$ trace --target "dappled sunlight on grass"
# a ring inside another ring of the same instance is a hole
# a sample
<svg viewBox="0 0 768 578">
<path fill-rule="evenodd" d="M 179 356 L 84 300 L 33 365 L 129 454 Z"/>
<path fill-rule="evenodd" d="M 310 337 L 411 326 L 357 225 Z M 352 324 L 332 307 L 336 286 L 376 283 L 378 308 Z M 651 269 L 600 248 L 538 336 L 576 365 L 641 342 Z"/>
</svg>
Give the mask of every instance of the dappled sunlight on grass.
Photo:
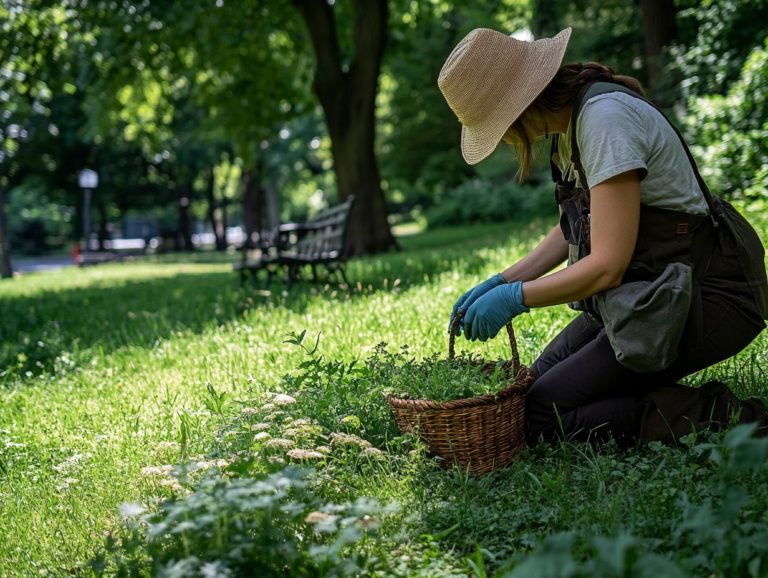
<svg viewBox="0 0 768 578">
<path fill-rule="evenodd" d="M 592 521 L 608 527 L 624 516 L 629 493 L 599 494 L 612 468 L 629 479 L 633 469 L 614 454 L 582 456 L 576 448 L 530 455 L 506 471 L 479 480 L 440 470 L 419 448 L 391 437 L 389 416 L 380 398 L 360 406 L 371 389 L 361 382 L 350 396 L 353 374 L 330 374 L 313 396 L 294 391 L 297 368 L 308 359 L 305 351 L 285 341 L 306 330 L 306 343 L 317 344 L 317 356 L 336 367 L 358 368 L 380 341 L 394 351 L 405 345 L 416 358 L 447 353 L 447 326 L 451 305 L 464 290 L 521 257 L 546 232 L 543 223 L 467 227 L 429 232 L 403 239 L 403 251 L 349 261 L 351 287 L 317 286 L 300 281 L 287 295 L 279 282 L 267 294 L 240 285 L 229 264 L 194 262 L 177 257 L 28 276 L 0 285 L 2 398 L 0 409 L 0 574 L 83 571 L 85 561 L 101 547 L 103 534 L 119 525 L 121 502 L 151 508 L 185 488 L 167 467 L 190 460 L 217 468 L 218 460 L 245 459 L 242 472 L 253 473 L 262 466 L 247 460 L 261 452 L 276 459 L 267 466 L 274 469 L 285 463 L 319 464 L 324 499 L 343 501 L 362 494 L 406 504 L 410 510 L 390 523 L 429 536 L 425 567 L 439 558 L 440 568 L 463 567 L 461 560 L 478 543 L 502 556 L 530 547 L 542 533 L 582 523 L 599 502 L 607 504 Z M 765 396 L 766 339 L 762 337 L 739 356 L 691 379 L 726 377 L 740 392 Z M 514 321 L 522 361 L 528 365 L 573 315 L 566 307 L 538 309 Z M 458 339 L 456 349 L 492 359 L 508 358 L 510 345 L 502 337 L 481 345 Z M 375 448 L 350 448 L 328 436 L 341 433 L 379 442 Z M 290 395 L 297 403 L 279 407 L 267 391 Z M 659 486 L 647 487 L 635 478 L 628 490 L 652 495 Z M 520 491 L 531 486 L 538 507 L 526 506 Z M 398 546 L 406 558 L 422 551 L 422 543 Z M 572 508 L 557 510 L 562 499 L 573 499 Z M 23 544 L 20 550 L 2 544 Z"/>
</svg>

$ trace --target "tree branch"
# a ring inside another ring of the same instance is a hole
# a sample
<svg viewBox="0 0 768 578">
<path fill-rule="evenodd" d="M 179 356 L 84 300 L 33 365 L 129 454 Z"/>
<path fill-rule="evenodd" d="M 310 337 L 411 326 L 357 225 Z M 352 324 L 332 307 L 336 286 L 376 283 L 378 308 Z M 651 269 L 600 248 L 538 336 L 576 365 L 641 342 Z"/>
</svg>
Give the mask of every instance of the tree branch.
<svg viewBox="0 0 768 578">
<path fill-rule="evenodd" d="M 338 40 L 333 10 L 326 0 L 294 0 L 294 5 L 301 11 L 310 35 L 316 58 L 315 85 L 337 85 L 341 82 L 343 75 L 341 67 L 341 55 Z"/>
</svg>

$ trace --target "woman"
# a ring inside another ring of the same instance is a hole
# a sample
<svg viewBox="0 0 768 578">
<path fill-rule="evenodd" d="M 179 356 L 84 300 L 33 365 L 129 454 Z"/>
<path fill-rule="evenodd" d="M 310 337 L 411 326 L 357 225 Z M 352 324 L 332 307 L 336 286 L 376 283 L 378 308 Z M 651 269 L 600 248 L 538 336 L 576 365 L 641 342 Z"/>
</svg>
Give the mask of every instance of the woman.
<svg viewBox="0 0 768 578">
<path fill-rule="evenodd" d="M 701 391 L 674 385 L 678 379 L 736 354 L 763 330 L 768 300 L 761 244 L 754 235 L 752 253 L 734 256 L 733 245 L 721 240 L 716 203 L 709 194 L 679 134 L 656 108 L 641 97 L 642 90 L 636 79 L 616 75 L 602 64 L 561 65 L 571 32 L 570 27 L 553 38 L 526 43 L 489 29 L 475 29 L 454 49 L 442 69 L 437 83 L 462 125 L 462 153 L 469 165 L 482 161 L 503 141 L 514 146 L 519 160 L 521 181 L 530 172 L 533 141 L 553 135 L 552 165 L 562 219 L 525 258 L 463 294 L 453 307 L 452 318 L 461 315 L 461 327 L 467 339 L 486 341 L 518 315 L 534 308 L 568 303 L 581 312 L 545 350 L 532 367 L 537 377 L 525 403 L 529 440 L 565 435 L 576 439 L 615 438 L 622 444 L 677 436 L 713 411 L 712 402 L 726 400 L 728 412 L 741 411 L 740 419 L 758 419 L 765 406 L 756 401 L 741 406 L 725 388 L 707 388 L 708 401 Z M 638 288 L 653 296 L 656 317 L 625 300 Z M 567 259 L 569 267 L 549 273 Z M 730 419 L 725 411 L 720 411 L 720 422 Z M 657 301 L 666 291 L 671 301 Z"/>
</svg>

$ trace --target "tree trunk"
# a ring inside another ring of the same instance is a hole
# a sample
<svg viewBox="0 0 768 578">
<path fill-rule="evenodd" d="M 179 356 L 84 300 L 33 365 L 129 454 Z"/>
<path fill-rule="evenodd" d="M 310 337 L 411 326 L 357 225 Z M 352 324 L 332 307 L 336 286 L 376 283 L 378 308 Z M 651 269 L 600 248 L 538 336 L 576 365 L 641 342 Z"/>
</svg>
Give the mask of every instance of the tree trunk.
<svg viewBox="0 0 768 578">
<path fill-rule="evenodd" d="M 192 187 L 191 183 L 184 183 L 177 186 L 177 203 L 178 215 L 177 238 L 177 247 L 184 251 L 193 251 L 191 227 L 189 209 Z"/>
<path fill-rule="evenodd" d="M 345 252 L 349 255 L 380 252 L 396 245 L 387 220 L 387 210 L 374 151 L 375 127 L 375 101 L 379 71 L 386 39 L 388 13 L 387 0 L 353 0 L 354 56 L 348 65 L 342 65 L 342 57 L 337 35 L 333 6 L 325 0 L 296 0 L 309 30 L 316 58 L 314 89 L 322 106 L 331 141 L 339 200 L 343 201 L 352 194 L 356 200 L 352 215 Z"/>
<path fill-rule="evenodd" d="M 246 237 L 246 242 L 251 241 L 254 233 L 260 230 L 259 220 L 259 216 L 257 212 L 256 185 L 254 176 L 254 172 L 251 168 L 243 171 L 241 183 L 242 191 L 242 219 Z"/>
<path fill-rule="evenodd" d="M 677 33 L 676 22 L 676 10 L 674 0 L 640 0 L 640 12 L 642 23 L 646 66 L 648 77 L 648 87 L 650 94 L 658 98 L 658 93 L 662 87 L 662 74 L 664 66 L 663 49 L 675 39 Z"/>
<path fill-rule="evenodd" d="M 550 0 L 533 0 L 532 7 L 531 30 L 536 38 L 547 37 L 551 37 L 555 35 L 562 29 L 561 22 L 561 14 L 560 5 Z"/>
<path fill-rule="evenodd" d="M 0 183 L 0 278 L 11 278 L 13 274 L 10 251 L 10 231 L 8 230 L 5 206 L 5 196 L 3 187 Z"/>
<path fill-rule="evenodd" d="M 280 224 L 280 216 L 279 197 L 277 188 L 270 183 L 265 183 L 263 187 L 265 215 L 264 225 L 266 229 L 272 229 Z"/>
<path fill-rule="evenodd" d="M 222 222 L 222 215 L 221 208 L 219 207 L 215 197 L 215 178 L 214 169 L 210 168 L 208 172 L 206 187 L 206 197 L 208 205 L 207 210 L 207 214 L 215 239 L 215 247 L 217 251 L 222 251 L 226 249 L 226 242 L 224 238 L 224 232 Z"/>
</svg>

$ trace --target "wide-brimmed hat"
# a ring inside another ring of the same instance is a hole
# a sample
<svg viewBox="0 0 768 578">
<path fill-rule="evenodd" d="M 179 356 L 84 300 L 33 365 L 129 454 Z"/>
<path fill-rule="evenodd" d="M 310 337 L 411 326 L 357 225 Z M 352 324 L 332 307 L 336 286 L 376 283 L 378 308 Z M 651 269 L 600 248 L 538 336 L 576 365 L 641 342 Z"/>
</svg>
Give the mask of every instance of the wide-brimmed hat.
<svg viewBox="0 0 768 578">
<path fill-rule="evenodd" d="M 473 30 L 457 45 L 448 57 L 439 74 L 438 85 L 449 105 L 463 125 L 461 143 L 462 154 L 467 163 L 476 164 L 491 154 L 511 125 L 536 98 L 553 78 L 561 65 L 572 30 L 570 26 L 552 38 L 545 38 L 529 42 L 516 39 L 494 30 L 483 28 Z"/>
</svg>

